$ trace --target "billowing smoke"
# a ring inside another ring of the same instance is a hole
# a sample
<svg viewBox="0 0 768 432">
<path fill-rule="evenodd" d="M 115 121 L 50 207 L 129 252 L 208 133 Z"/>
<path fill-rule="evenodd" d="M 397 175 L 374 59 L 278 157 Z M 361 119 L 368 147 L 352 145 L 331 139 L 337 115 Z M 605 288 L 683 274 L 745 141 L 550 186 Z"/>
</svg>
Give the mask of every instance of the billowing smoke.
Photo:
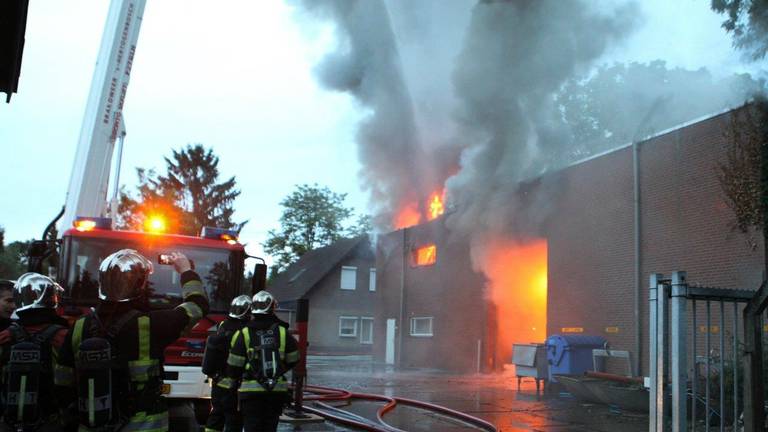
<svg viewBox="0 0 768 432">
<path fill-rule="evenodd" d="M 521 231 L 513 222 L 517 213 L 513 194 L 520 180 L 536 176 L 555 164 L 571 142 L 569 130 L 563 122 L 554 97 L 565 81 L 578 73 L 587 71 L 611 44 L 621 40 L 633 31 L 638 15 L 637 7 L 630 2 L 615 10 L 601 13 L 590 10 L 587 1 L 532 0 L 528 1 L 482 1 L 475 6 L 464 46 L 457 60 L 452 82 L 460 102 L 457 118 L 463 140 L 468 145 L 462 156 L 460 172 L 448 181 L 449 199 L 458 210 L 448 219 L 453 229 L 494 235 Z"/>
<path fill-rule="evenodd" d="M 393 212 L 409 203 L 418 202 L 437 181 L 427 160 L 417 131 L 413 102 L 404 78 L 402 64 L 386 5 L 380 0 L 351 1 L 347 0 L 297 0 L 303 8 L 320 19 L 330 19 L 336 24 L 337 48 L 318 65 L 316 72 L 321 83 L 328 88 L 351 94 L 369 112 L 357 131 L 359 159 L 363 168 L 360 175 L 363 186 L 370 192 L 372 208 L 381 226 L 391 220 Z"/>
</svg>

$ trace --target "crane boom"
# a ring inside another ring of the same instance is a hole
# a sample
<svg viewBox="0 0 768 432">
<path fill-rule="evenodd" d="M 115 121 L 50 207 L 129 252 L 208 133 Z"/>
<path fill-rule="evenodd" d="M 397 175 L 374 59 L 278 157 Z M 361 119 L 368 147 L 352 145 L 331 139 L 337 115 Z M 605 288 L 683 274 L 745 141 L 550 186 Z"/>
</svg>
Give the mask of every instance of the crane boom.
<svg viewBox="0 0 768 432">
<path fill-rule="evenodd" d="M 112 158 L 116 139 L 121 129 L 121 116 L 146 0 L 112 0 L 110 5 L 85 112 L 66 198 L 65 213 L 62 219 L 59 232 L 63 232 L 70 227 L 77 216 L 101 217 L 105 215 L 107 208 L 107 196 Z"/>
</svg>

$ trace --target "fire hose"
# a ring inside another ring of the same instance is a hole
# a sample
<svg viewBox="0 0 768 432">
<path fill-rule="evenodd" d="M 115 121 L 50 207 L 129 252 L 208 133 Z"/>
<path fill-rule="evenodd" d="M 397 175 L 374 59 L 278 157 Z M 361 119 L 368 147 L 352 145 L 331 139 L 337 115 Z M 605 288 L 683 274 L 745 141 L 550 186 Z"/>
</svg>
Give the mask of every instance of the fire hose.
<svg viewBox="0 0 768 432">
<path fill-rule="evenodd" d="M 307 401 L 313 401 L 316 407 L 303 406 L 303 410 L 322 417 L 330 421 L 372 432 L 407 432 L 390 425 L 384 421 L 384 416 L 393 411 L 398 404 L 436 413 L 472 426 L 484 431 L 497 432 L 496 427 L 485 420 L 454 410 L 438 405 L 411 399 L 363 393 L 354 393 L 346 390 L 320 386 L 306 386 L 305 391 L 310 394 L 303 399 Z M 385 403 L 377 410 L 377 421 L 372 420 L 330 405 L 324 402 L 339 401 L 351 402 L 353 400 L 361 400 Z"/>
</svg>

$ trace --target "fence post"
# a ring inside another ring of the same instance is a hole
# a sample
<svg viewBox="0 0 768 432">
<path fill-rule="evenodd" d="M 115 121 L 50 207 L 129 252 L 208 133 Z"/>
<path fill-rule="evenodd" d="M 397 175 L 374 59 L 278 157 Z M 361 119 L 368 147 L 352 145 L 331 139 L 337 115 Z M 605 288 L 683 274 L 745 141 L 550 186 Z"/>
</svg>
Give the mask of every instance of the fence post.
<svg viewBox="0 0 768 432">
<path fill-rule="evenodd" d="M 659 355 L 658 314 L 657 306 L 659 294 L 659 286 L 663 278 L 663 274 L 651 274 L 649 284 L 649 334 L 650 338 L 649 349 L 649 373 L 650 377 L 649 390 L 649 432 L 661 432 L 663 428 L 657 429 L 658 425 L 657 420 L 661 417 L 663 426 L 663 408 L 660 416 L 658 410 L 659 406 L 658 383 L 659 378 L 658 373 L 659 372 L 657 359 Z"/>
<path fill-rule="evenodd" d="M 687 432 L 687 352 L 686 348 L 687 322 L 686 308 L 687 304 L 687 285 L 685 272 L 679 271 L 672 274 L 671 299 L 671 366 L 672 396 L 672 426 L 673 432 Z"/>
<path fill-rule="evenodd" d="M 762 362 L 762 345 L 761 312 L 752 307 L 754 302 L 750 302 L 744 310 L 743 314 L 744 322 L 744 410 L 744 430 L 747 432 L 763 430 L 763 426 L 765 414 L 764 404 Z"/>
</svg>

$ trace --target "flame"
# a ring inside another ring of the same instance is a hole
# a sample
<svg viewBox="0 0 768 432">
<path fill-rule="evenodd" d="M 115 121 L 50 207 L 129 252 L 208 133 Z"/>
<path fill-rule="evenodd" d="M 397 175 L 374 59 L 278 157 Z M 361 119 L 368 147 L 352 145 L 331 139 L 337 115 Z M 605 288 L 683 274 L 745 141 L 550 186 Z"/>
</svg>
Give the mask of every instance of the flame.
<svg viewBox="0 0 768 432">
<path fill-rule="evenodd" d="M 442 215 L 444 212 L 444 190 L 439 193 L 435 192 L 431 195 L 428 205 L 428 212 L 427 219 L 431 221 Z"/>
<path fill-rule="evenodd" d="M 431 244 L 417 249 L 413 253 L 413 261 L 414 265 L 419 266 L 424 266 L 431 265 L 435 263 L 437 258 L 437 252 L 435 244 Z"/>
<path fill-rule="evenodd" d="M 547 273 L 547 240 L 539 239 L 523 244 L 517 244 L 512 242 L 494 241 L 488 246 L 484 271 L 489 280 L 490 295 L 496 309 L 496 329 L 497 340 L 495 352 L 497 364 L 511 362 L 511 347 L 515 343 L 529 343 L 534 342 L 543 343 L 546 337 Z"/>
<path fill-rule="evenodd" d="M 421 215 L 418 210 L 417 205 L 413 204 L 410 204 L 401 209 L 396 215 L 393 225 L 395 230 L 406 228 L 419 224 L 421 221 Z"/>
</svg>

